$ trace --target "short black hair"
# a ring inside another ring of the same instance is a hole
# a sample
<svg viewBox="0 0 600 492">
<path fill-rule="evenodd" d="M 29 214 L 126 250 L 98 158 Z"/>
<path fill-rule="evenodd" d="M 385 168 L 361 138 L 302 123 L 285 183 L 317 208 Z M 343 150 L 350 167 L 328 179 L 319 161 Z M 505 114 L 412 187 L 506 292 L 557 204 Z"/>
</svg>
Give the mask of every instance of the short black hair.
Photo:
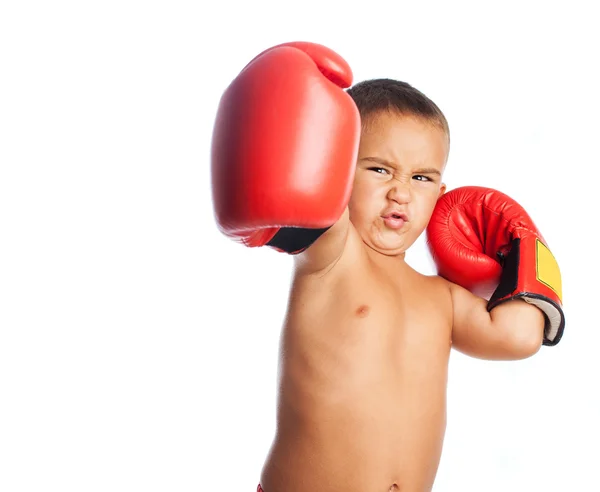
<svg viewBox="0 0 600 492">
<path fill-rule="evenodd" d="M 438 125 L 446 134 L 450 138 L 449 126 L 446 117 L 437 105 L 423 93 L 406 82 L 387 78 L 380 78 L 362 81 L 347 89 L 347 93 L 351 96 L 358 108 L 363 124 L 374 114 L 384 111 L 394 111 L 400 114 L 419 117 Z"/>
</svg>

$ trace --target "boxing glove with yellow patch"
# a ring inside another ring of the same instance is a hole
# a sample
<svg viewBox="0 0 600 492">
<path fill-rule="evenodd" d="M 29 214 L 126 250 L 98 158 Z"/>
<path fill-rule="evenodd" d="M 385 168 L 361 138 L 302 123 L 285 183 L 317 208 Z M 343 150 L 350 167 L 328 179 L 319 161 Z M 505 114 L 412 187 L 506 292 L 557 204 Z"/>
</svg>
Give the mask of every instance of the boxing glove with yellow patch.
<svg viewBox="0 0 600 492">
<path fill-rule="evenodd" d="M 537 306 L 544 313 L 546 320 L 543 345 L 556 345 L 563 335 L 565 320 L 562 304 L 562 287 L 560 269 L 547 243 L 526 211 L 514 200 L 505 194 L 490 188 L 474 186 L 465 186 L 448 192 L 439 198 L 426 231 L 428 246 L 438 270 L 439 275 L 488 300 L 488 311 L 504 302 L 519 298 Z"/>
</svg>

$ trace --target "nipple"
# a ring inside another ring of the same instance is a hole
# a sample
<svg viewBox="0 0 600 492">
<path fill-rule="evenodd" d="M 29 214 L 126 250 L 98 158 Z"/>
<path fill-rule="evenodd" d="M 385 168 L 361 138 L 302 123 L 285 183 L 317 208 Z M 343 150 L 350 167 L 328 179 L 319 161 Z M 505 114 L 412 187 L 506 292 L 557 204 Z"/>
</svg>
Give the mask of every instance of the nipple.
<svg viewBox="0 0 600 492">
<path fill-rule="evenodd" d="M 356 311 L 356 315 L 361 318 L 362 318 L 366 317 L 369 313 L 370 309 L 368 305 L 360 305 Z"/>
</svg>

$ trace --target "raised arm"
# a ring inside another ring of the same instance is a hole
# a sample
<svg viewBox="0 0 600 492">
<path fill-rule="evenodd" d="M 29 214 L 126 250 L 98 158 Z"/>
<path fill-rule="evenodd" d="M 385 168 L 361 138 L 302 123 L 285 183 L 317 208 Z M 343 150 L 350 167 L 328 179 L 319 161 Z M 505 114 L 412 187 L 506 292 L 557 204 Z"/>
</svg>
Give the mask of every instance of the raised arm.
<svg viewBox="0 0 600 492">
<path fill-rule="evenodd" d="M 453 307 L 453 319 L 452 344 L 455 349 L 469 356 L 489 360 L 517 360 L 527 358 L 538 352 L 543 343 L 545 323 L 545 317 L 541 310 L 521 299 L 514 299 L 509 302 L 505 302 L 488 311 L 488 301 L 481 297 L 475 295 L 457 284 L 450 283 Z"/>
<path fill-rule="evenodd" d="M 300 256 L 302 268 L 318 270 L 325 267 L 340 254 L 348 229 L 347 205 L 355 170 L 360 134 L 360 117 L 356 105 L 343 89 L 352 85 L 352 72 L 346 61 L 330 49 L 318 44 L 298 42 L 275 46 L 261 53 L 246 66 L 224 92 L 219 105 L 213 132 L 211 168 L 214 211 L 219 229 L 227 236 L 249 247 L 269 246 L 279 251 Z"/>
<path fill-rule="evenodd" d="M 440 275 L 450 281 L 454 312 L 453 343 L 458 350 L 477 357 L 489 359 L 520 359 L 533 354 L 543 345 L 556 346 L 563 334 L 565 321 L 562 306 L 562 291 L 560 270 L 544 239 L 525 210 L 510 197 L 494 189 L 471 186 L 450 191 L 439 199 L 427 229 L 427 241 Z"/>
</svg>

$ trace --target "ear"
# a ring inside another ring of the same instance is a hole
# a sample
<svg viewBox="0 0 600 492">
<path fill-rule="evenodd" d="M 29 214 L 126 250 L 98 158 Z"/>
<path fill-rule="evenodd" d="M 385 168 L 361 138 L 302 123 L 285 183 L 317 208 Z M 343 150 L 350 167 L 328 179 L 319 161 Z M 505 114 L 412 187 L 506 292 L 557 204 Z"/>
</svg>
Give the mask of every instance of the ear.
<svg viewBox="0 0 600 492">
<path fill-rule="evenodd" d="M 438 195 L 438 200 L 446 191 L 446 184 L 444 183 L 443 182 L 440 186 L 439 194 Z"/>
</svg>

